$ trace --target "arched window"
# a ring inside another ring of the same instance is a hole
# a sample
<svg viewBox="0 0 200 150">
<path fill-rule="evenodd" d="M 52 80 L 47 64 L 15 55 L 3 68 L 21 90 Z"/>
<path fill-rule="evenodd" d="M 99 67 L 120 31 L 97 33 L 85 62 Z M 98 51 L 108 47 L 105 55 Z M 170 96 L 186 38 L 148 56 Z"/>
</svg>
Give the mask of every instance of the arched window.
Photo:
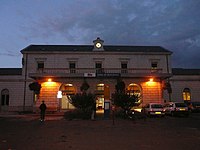
<svg viewBox="0 0 200 150">
<path fill-rule="evenodd" d="M 191 92 L 189 88 L 185 88 L 183 91 L 183 100 L 186 101 L 190 101 L 191 99 Z"/>
<path fill-rule="evenodd" d="M 132 83 L 130 84 L 129 85 L 127 89 L 127 93 L 131 95 L 137 95 L 139 99 L 138 103 L 140 103 L 138 104 L 142 103 L 142 98 L 141 94 L 142 96 L 142 91 L 140 86 L 138 84 Z"/>
<path fill-rule="evenodd" d="M 9 103 L 9 93 L 8 89 L 3 89 L 1 92 L 1 104 L 2 106 L 6 106 L 7 105 L 8 107 Z"/>
</svg>

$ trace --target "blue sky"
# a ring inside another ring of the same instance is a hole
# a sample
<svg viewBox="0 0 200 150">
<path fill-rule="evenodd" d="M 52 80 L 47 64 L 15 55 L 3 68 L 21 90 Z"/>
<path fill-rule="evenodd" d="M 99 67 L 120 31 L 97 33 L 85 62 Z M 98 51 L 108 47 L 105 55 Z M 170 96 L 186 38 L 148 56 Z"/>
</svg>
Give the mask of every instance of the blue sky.
<svg viewBox="0 0 200 150">
<path fill-rule="evenodd" d="M 21 60 L 22 56 L 20 50 L 31 44 L 68 44 L 72 45 L 93 44 L 92 41 L 98 37 L 104 40 L 104 45 L 148 45 L 161 46 L 173 52 L 172 59 L 172 67 L 193 68 L 200 68 L 200 0 L 116 0 L 0 0 L 0 57 L 0 68 L 15 68 L 21 67 Z"/>
</svg>

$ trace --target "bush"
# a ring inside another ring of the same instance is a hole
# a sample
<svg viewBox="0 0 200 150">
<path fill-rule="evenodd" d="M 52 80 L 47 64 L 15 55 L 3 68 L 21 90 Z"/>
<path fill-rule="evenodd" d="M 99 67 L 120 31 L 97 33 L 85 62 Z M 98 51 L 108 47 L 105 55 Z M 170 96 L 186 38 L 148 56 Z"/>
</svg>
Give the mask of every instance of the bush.
<svg viewBox="0 0 200 150">
<path fill-rule="evenodd" d="M 70 103 L 77 108 L 77 111 L 73 112 L 74 114 L 75 112 L 75 115 L 80 116 L 78 117 L 85 119 L 83 118 L 88 118 L 89 115 L 91 118 L 92 110 L 93 110 L 95 105 L 96 105 L 95 100 L 95 96 L 93 94 L 89 93 L 88 94 L 84 92 L 85 93 L 78 93 L 75 95 L 71 97 Z M 75 117 L 77 116 L 73 116 Z"/>
<path fill-rule="evenodd" d="M 136 95 L 132 95 L 124 93 L 118 93 L 116 92 L 113 96 L 112 100 L 113 100 L 114 105 L 118 106 L 116 107 L 121 107 L 124 111 L 128 111 L 134 106 L 136 106 L 139 99 L 140 98 Z"/>
</svg>

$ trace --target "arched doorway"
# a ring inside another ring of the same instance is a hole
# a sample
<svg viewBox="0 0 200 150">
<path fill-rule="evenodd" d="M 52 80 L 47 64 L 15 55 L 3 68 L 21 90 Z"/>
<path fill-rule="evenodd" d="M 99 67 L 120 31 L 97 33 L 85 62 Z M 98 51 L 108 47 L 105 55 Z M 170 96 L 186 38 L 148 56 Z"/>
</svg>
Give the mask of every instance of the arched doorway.
<svg viewBox="0 0 200 150">
<path fill-rule="evenodd" d="M 98 85 L 97 83 L 96 89 L 96 93 L 95 91 L 96 95 L 96 109 L 99 110 L 104 110 L 104 104 L 105 100 L 110 100 L 110 91 L 109 86 L 103 83 L 99 83 Z"/>
<path fill-rule="evenodd" d="M 10 103 L 9 100 L 9 90 L 7 89 L 3 89 L 1 92 L 1 111 L 8 111 L 9 103 Z"/>
<path fill-rule="evenodd" d="M 70 97 L 76 93 L 76 90 L 74 86 L 72 86 L 74 85 L 69 83 L 67 84 L 63 84 L 60 88 L 61 93 L 62 91 L 62 98 L 60 100 L 60 109 L 74 109 L 74 107 L 70 102 Z"/>
<path fill-rule="evenodd" d="M 137 102 L 139 106 L 142 102 L 142 92 L 141 88 L 138 84 L 132 83 L 128 85 L 130 86 L 127 87 L 127 93 L 129 93 L 131 95 L 137 95 L 139 99 L 139 101 Z"/>
</svg>

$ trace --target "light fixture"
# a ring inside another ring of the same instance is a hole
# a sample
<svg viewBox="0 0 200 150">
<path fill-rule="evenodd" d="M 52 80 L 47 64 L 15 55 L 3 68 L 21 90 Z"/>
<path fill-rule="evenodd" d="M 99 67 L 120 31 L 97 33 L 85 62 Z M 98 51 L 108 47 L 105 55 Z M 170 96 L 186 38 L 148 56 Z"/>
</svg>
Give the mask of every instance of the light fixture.
<svg viewBox="0 0 200 150">
<path fill-rule="evenodd" d="M 154 81 L 152 77 L 151 79 L 150 77 L 149 82 L 153 82 Z"/>
</svg>

